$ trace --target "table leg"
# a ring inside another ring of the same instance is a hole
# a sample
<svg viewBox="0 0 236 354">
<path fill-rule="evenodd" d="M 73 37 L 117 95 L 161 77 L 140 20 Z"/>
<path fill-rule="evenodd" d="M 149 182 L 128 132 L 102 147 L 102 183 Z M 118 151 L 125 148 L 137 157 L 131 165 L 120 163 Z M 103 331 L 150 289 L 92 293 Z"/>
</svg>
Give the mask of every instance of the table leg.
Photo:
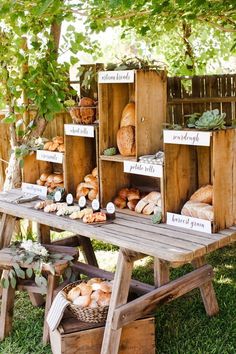
<svg viewBox="0 0 236 354">
<path fill-rule="evenodd" d="M 2 340 L 11 333 L 13 317 L 13 312 L 15 296 L 15 289 L 10 286 L 8 288 L 4 288 L 2 291 L 2 302 L 1 307 L 0 336 L 0 340 Z M 3 273 L 3 277 L 7 278 L 9 273 L 9 271 L 4 269 Z"/>
<path fill-rule="evenodd" d="M 16 219 L 17 218 L 7 214 L 3 214 L 2 216 L 0 228 L 0 249 L 4 248 L 9 246 L 11 241 L 12 235 L 13 234 L 16 220 Z"/>
<path fill-rule="evenodd" d="M 91 241 L 89 238 L 80 235 L 78 236 L 79 240 L 82 250 L 84 256 L 87 263 L 98 268 L 98 263 L 93 249 Z"/>
<path fill-rule="evenodd" d="M 50 309 L 53 299 L 54 290 L 55 290 L 58 285 L 59 281 L 59 277 L 51 274 L 48 274 L 48 278 L 47 279 L 48 283 L 47 288 L 46 302 L 45 307 L 44 324 L 43 333 L 43 343 L 46 345 L 48 343 L 49 339 L 49 329 L 46 321 L 47 315 Z"/>
<path fill-rule="evenodd" d="M 50 227 L 46 225 L 40 224 L 38 222 L 37 227 L 37 229 L 38 241 L 43 244 L 49 244 L 51 243 L 50 234 Z"/>
<path fill-rule="evenodd" d="M 212 282 L 211 280 L 200 286 L 200 290 L 202 299 L 205 307 L 206 312 L 209 316 L 213 316 L 217 314 L 219 311 L 219 307 Z M 206 262 L 205 257 L 200 257 L 196 259 L 192 262 L 192 263 L 195 268 L 199 268 L 206 264 Z"/>
<path fill-rule="evenodd" d="M 112 323 L 114 310 L 119 306 L 127 303 L 127 301 L 131 279 L 132 272 L 133 266 L 134 261 L 141 257 L 137 257 L 137 253 L 124 249 L 120 249 L 117 264 L 115 275 L 111 300 L 107 319 L 104 334 L 101 352 L 101 354 L 117 354 L 119 349 L 120 338 L 122 329 L 116 330 L 112 329 Z"/>
<path fill-rule="evenodd" d="M 170 276 L 169 271 L 169 263 L 160 259 L 155 257 L 154 260 L 154 284 L 156 288 L 157 288 L 168 283 L 170 281 L 169 276 Z"/>
</svg>

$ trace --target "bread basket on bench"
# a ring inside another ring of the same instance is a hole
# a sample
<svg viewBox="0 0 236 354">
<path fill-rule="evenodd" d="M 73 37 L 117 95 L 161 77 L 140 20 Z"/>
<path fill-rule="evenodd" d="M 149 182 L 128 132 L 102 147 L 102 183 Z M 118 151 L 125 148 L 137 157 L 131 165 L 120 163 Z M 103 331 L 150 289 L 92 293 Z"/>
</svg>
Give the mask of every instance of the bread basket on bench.
<svg viewBox="0 0 236 354">
<path fill-rule="evenodd" d="M 94 279 L 100 279 L 98 278 L 94 278 L 87 281 L 82 280 L 74 282 L 64 287 L 63 291 L 70 302 L 68 306 L 69 311 L 79 320 L 84 322 L 95 323 L 104 323 L 107 317 L 109 305 L 104 306 L 100 305 L 93 305 L 97 302 L 92 298 L 87 306 L 83 306 L 77 304 L 71 301 L 70 298 L 71 290 L 76 292 L 76 289 L 80 288 L 81 286 L 85 287 L 85 285 L 90 286 L 91 281 Z M 85 305 L 87 300 L 85 296 L 89 297 L 89 296 L 93 298 L 93 294 L 98 296 L 98 303 L 102 304 L 103 303 L 107 303 L 107 301 L 104 302 L 104 297 L 111 297 L 111 292 L 104 293 L 98 289 L 89 294 L 84 296 L 77 296 L 83 301 L 85 301 L 84 304 Z M 108 284 L 105 279 L 101 279 L 100 283 L 104 284 Z M 99 295 L 101 300 L 99 303 Z M 96 283 L 98 288 L 99 283 Z M 95 282 L 94 287 L 96 290 Z M 69 299 L 68 297 L 69 294 Z"/>
</svg>

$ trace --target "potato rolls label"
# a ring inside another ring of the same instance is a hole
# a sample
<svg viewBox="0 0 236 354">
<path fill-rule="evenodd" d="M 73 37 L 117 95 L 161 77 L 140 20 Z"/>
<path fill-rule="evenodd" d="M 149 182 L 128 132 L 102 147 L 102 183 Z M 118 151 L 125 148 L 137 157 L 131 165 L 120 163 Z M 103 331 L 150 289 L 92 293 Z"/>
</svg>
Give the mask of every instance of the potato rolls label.
<svg viewBox="0 0 236 354">
<path fill-rule="evenodd" d="M 124 161 L 124 172 L 127 173 L 142 175 L 162 178 L 163 174 L 163 168 L 162 164 L 158 165 L 129 161 Z"/>
</svg>

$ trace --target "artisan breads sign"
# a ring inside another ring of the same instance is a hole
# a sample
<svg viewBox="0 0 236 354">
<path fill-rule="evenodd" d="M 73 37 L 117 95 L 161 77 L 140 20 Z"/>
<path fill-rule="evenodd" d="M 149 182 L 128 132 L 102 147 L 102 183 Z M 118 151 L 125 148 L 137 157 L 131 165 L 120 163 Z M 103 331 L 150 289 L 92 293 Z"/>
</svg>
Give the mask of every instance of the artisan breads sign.
<svg viewBox="0 0 236 354">
<path fill-rule="evenodd" d="M 36 184 L 24 183 L 23 181 L 22 186 L 22 191 L 25 193 L 33 195 L 36 195 L 42 198 L 46 198 L 47 194 L 47 187 L 43 186 L 40 186 Z"/>
<path fill-rule="evenodd" d="M 94 136 L 94 126 L 90 125 L 86 125 L 70 124 L 65 124 L 64 127 L 65 135 L 74 136 L 88 137 L 93 138 Z"/>
<path fill-rule="evenodd" d="M 202 146 L 210 146 L 210 142 L 211 132 L 207 132 L 190 130 L 164 130 L 164 143 L 175 144 L 189 145 Z"/>
<path fill-rule="evenodd" d="M 101 83 L 130 83 L 134 82 L 134 70 L 125 70 L 123 71 L 119 70 L 115 71 L 100 71 L 98 74 L 98 82 Z"/>
<path fill-rule="evenodd" d="M 167 215 L 167 224 L 193 230 L 202 232 L 207 233 L 212 233 L 211 222 L 207 220 L 191 217 L 173 213 L 168 212 Z"/>
<path fill-rule="evenodd" d="M 63 163 L 63 159 L 64 155 L 63 153 L 50 151 L 42 150 L 37 150 L 37 152 L 36 156 L 37 160 L 46 161 L 54 163 Z"/>
<path fill-rule="evenodd" d="M 152 164 L 144 163 L 129 161 L 124 161 L 124 172 L 134 174 L 148 176 L 153 177 L 157 177 L 162 178 L 163 176 L 163 169 L 162 165 L 156 165 Z"/>
</svg>

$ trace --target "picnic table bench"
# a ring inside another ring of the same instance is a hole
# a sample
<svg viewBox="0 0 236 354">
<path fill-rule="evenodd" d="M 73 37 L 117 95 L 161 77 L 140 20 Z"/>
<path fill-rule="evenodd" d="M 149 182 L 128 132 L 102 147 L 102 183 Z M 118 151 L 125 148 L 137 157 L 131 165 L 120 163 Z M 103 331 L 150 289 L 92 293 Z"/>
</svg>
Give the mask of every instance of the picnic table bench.
<svg viewBox="0 0 236 354">
<path fill-rule="evenodd" d="M 81 235 L 85 237 L 110 243 L 119 247 L 119 255 L 116 267 L 113 290 L 106 324 L 101 352 L 103 354 L 118 354 L 121 331 L 123 326 L 151 312 L 156 306 L 173 300 L 196 288 L 200 289 L 206 312 L 210 316 L 217 314 L 219 309 L 212 283 L 213 275 L 213 268 L 206 263 L 205 256 L 210 253 L 235 241 L 236 237 L 236 227 L 231 227 L 215 234 L 209 234 L 191 231 L 163 224 L 152 225 L 149 219 L 117 212 L 116 219 L 108 223 L 92 225 L 85 224 L 80 221 L 45 213 L 33 208 L 35 202 L 20 204 L 13 204 L 12 201 L 19 191 L 15 190 L 6 193 L 0 193 L 0 213 L 2 213 L 2 220 L 0 230 L 0 248 L 9 246 L 16 218 L 28 219 L 51 228 L 57 228 Z M 154 272 L 155 286 L 143 285 L 142 290 L 143 295 L 127 303 L 130 286 L 140 286 L 131 280 L 134 261 L 147 256 L 154 256 Z M 170 267 L 177 267 L 187 263 L 193 263 L 195 270 L 171 282 L 169 278 Z M 92 274 L 91 266 L 88 265 L 88 274 Z M 86 274 L 86 265 L 82 266 Z"/>
</svg>

